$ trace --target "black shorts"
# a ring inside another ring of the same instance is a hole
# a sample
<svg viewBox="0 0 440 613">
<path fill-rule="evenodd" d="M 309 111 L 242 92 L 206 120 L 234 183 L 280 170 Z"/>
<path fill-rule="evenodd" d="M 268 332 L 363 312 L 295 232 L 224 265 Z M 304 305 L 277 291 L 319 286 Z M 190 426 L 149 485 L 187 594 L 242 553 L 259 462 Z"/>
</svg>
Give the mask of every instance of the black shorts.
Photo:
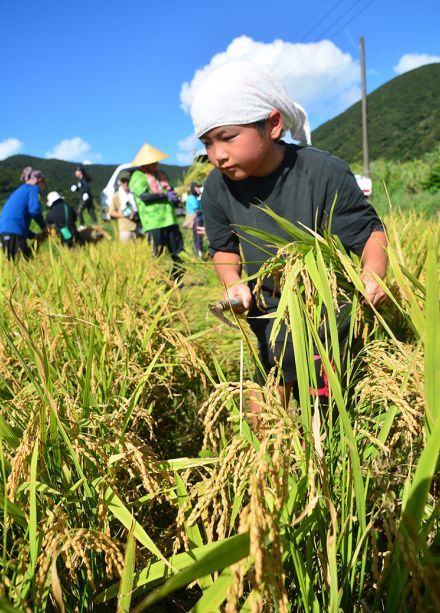
<svg viewBox="0 0 440 613">
<path fill-rule="evenodd" d="M 27 259 L 31 258 L 32 253 L 28 245 L 25 237 L 16 234 L 8 233 L 2 233 L 0 236 L 1 245 L 3 250 L 7 256 L 8 260 L 14 260 L 17 254 L 20 253 Z"/>
<path fill-rule="evenodd" d="M 148 236 L 148 242 L 152 245 L 155 255 L 160 255 L 166 246 L 173 259 L 179 259 L 178 254 L 183 251 L 184 247 L 183 238 L 179 227 L 176 223 L 172 225 L 162 228 L 150 230 L 147 232 Z"/>
<path fill-rule="evenodd" d="M 282 322 L 279 334 L 273 347 L 269 341 L 275 319 L 261 319 L 257 316 L 263 314 L 251 308 L 248 314 L 248 322 L 253 332 L 257 338 L 258 343 L 259 357 L 265 372 L 267 375 L 275 366 L 279 365 L 283 374 L 283 379 L 285 383 L 293 383 L 296 379 L 296 372 L 294 366 L 294 358 L 293 345 L 290 333 L 287 332 L 286 324 Z M 257 368 L 256 380 L 261 383 L 261 374 Z M 282 364 L 278 363 L 283 354 Z"/>
<path fill-rule="evenodd" d="M 270 338 L 275 319 L 257 318 L 263 314 L 253 305 L 248 314 L 248 322 L 257 339 L 260 359 L 266 375 L 277 365 L 280 370 L 280 377 L 283 383 L 295 385 L 298 379 L 296 369 L 292 336 L 283 320 L 277 337 L 273 347 L 270 342 Z M 328 396 L 328 379 L 322 365 L 318 350 L 314 349 L 314 357 L 317 386 L 316 390 L 310 390 L 311 395 Z M 340 349 L 343 350 L 348 336 L 350 320 L 350 310 L 351 306 L 348 302 L 341 310 L 338 316 L 338 332 Z M 264 384 L 264 378 L 257 367 L 255 381 Z M 323 340 L 327 332 L 324 328 L 319 335 Z M 273 314 L 275 309 L 267 313 Z"/>
</svg>

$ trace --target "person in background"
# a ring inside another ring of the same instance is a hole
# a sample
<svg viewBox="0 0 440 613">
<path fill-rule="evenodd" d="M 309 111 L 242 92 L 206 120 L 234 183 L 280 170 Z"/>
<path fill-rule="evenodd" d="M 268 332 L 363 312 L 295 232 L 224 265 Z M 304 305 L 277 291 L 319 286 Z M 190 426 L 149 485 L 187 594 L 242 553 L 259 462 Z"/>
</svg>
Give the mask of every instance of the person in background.
<svg viewBox="0 0 440 613">
<path fill-rule="evenodd" d="M 49 210 L 46 216 L 46 224 L 55 228 L 61 240 L 62 244 L 71 248 L 78 239 L 78 234 L 76 224 L 77 215 L 73 208 L 67 204 L 62 196 L 58 192 L 54 191 L 48 194 L 46 203 Z"/>
<path fill-rule="evenodd" d="M 187 202 L 190 195 L 189 190 L 191 188 L 185 188 L 180 198 L 185 210 L 185 217 L 182 224 L 182 228 L 192 230 L 194 222 L 195 217 L 194 206 L 194 202 L 190 202 L 189 209 L 187 206 Z"/>
<path fill-rule="evenodd" d="M 109 213 L 110 217 L 117 220 L 118 224 L 118 233 L 120 241 L 128 241 L 137 238 L 137 221 L 139 217 L 135 200 L 133 193 L 129 190 L 129 177 L 124 175 L 119 178 L 119 188 L 113 195 L 110 206 Z"/>
<path fill-rule="evenodd" d="M 170 253 L 173 263 L 171 274 L 174 280 L 180 284 L 184 272 L 180 255 L 184 248 L 183 238 L 176 219 L 175 206 L 179 201 L 178 196 L 169 183 L 164 173 L 158 170 L 157 162 L 169 156 L 145 143 L 131 164 L 135 169 L 130 178 L 129 187 L 134 194 L 141 224 L 155 255 L 159 256 L 166 247 Z"/>
<path fill-rule="evenodd" d="M 195 92 L 191 112 L 196 134 L 204 145 L 210 161 L 215 167 L 206 180 L 202 197 L 202 205 L 206 230 L 217 274 L 226 292 L 226 299 L 238 298 L 242 311 L 247 309 L 249 325 L 257 337 L 261 361 L 268 374 L 282 359 L 279 397 L 286 405 L 291 392 L 296 395 L 298 381 L 291 335 L 286 326 L 282 327 L 274 344 L 270 343 L 274 319 L 270 317 L 279 307 L 280 293 L 272 278 L 265 278 L 262 287 L 265 306 L 257 305 L 254 293 L 255 281 L 244 282 L 241 278 L 243 264 L 251 278 L 272 254 L 265 240 L 255 237 L 236 227 L 247 226 L 287 239 L 289 235 L 260 208 L 262 202 L 295 225 L 322 233 L 326 229 L 338 236 L 346 250 L 361 256 L 366 299 L 372 305 L 378 305 L 385 295 L 377 277 L 384 279 L 387 266 L 387 239 L 383 224 L 372 206 L 359 188 L 347 164 L 328 153 L 310 146 L 310 131 L 307 116 L 303 108 L 292 100 L 283 85 L 264 68 L 254 63 L 238 61 L 221 66 L 207 76 Z M 319 355 L 314 355 L 318 386 L 310 392 L 312 397 L 318 396 L 323 405 L 328 401 L 328 388 Z M 251 423 L 257 429 L 261 407 L 255 396 L 251 401 Z M 288 129 L 301 146 L 284 142 L 281 137 Z M 340 335 L 347 333 L 340 328 Z"/>
<path fill-rule="evenodd" d="M 26 240 L 37 236 L 29 229 L 33 218 L 43 231 L 46 225 L 42 215 L 40 201 L 40 193 L 46 188 L 44 176 L 41 171 L 28 166 L 23 169 L 20 179 L 23 183 L 9 197 L 3 207 L 0 216 L 0 239 L 2 247 L 9 260 L 14 260 L 19 252 L 28 260 L 32 253 Z"/>
<path fill-rule="evenodd" d="M 203 257 L 203 236 L 197 232 L 197 228 L 203 226 L 203 216 L 200 199 L 202 190 L 200 185 L 193 181 L 190 186 L 190 192 L 187 199 L 186 206 L 187 213 L 192 216 L 192 226 L 194 249 L 198 257 Z"/>
<path fill-rule="evenodd" d="M 84 216 L 84 209 L 87 209 L 93 224 L 97 225 L 97 219 L 93 201 L 93 197 L 90 186 L 91 178 L 83 166 L 80 165 L 76 167 L 75 174 L 77 182 L 71 186 L 71 192 L 78 192 L 79 196 L 78 212 L 80 225 L 80 230 L 86 227 Z"/>
</svg>

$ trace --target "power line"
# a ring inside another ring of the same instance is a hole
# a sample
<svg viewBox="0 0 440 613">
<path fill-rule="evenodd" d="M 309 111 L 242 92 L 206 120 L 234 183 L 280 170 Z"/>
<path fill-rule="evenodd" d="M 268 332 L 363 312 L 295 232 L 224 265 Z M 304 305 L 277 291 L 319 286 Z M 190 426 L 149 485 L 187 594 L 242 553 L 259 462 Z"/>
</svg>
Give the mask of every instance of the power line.
<svg viewBox="0 0 440 613">
<path fill-rule="evenodd" d="M 338 26 L 342 18 L 350 13 L 362 0 L 355 0 L 332 24 L 323 30 L 317 38 L 317 40 L 323 39 L 325 35 L 329 33 L 335 26 Z M 334 32 L 331 36 L 335 36 L 339 31 L 348 25 L 359 15 L 369 7 L 375 0 L 370 0 L 354 15 Z M 313 55 L 314 49 L 302 49 L 299 54 L 297 61 L 302 63 Z M 309 32 L 310 33 L 315 30 L 318 24 L 323 22 L 328 16 L 330 12 L 335 9 L 343 2 L 343 0 L 339 0 L 331 11 L 326 13 Z M 304 42 L 300 43 L 296 43 L 306 46 L 313 43 Z"/>
<path fill-rule="evenodd" d="M 317 38 L 320 39 L 324 37 L 335 25 L 337 26 L 342 18 L 353 10 L 362 0 L 355 0 L 338 18 L 332 25 L 323 30 Z M 353 20 L 370 6 L 375 0 L 370 0 L 354 15 L 340 27 L 330 36 L 334 36 L 345 27 L 350 24 Z M 311 57 L 314 52 L 314 49 L 307 48 L 309 49 L 302 49 L 299 54 L 296 62 L 303 62 Z M 313 43 L 302 42 L 304 43 L 296 43 L 305 46 Z M 333 7 L 336 8 L 344 0 L 341 0 Z M 320 23 L 328 16 L 328 12 L 325 17 L 321 18 Z"/>
<path fill-rule="evenodd" d="M 334 36 L 340 32 L 341 30 L 347 26 L 356 18 L 370 6 L 375 0 L 370 0 L 367 4 L 356 13 L 350 20 L 345 23 L 337 30 L 331 35 Z"/>
<path fill-rule="evenodd" d="M 318 39 L 324 37 L 327 33 L 331 31 L 333 27 L 338 25 L 339 22 L 359 4 L 363 0 L 355 0 L 355 2 L 350 5 L 339 17 L 318 36 Z"/>
<path fill-rule="evenodd" d="M 317 22 L 302 38 L 306 39 L 313 32 L 333 11 L 337 9 L 339 5 L 343 3 L 346 0 L 340 0 Z"/>
<path fill-rule="evenodd" d="M 344 17 L 350 13 L 362 0 L 355 0 L 328 26 L 326 26 L 316 38 L 317 40 L 321 39 L 340 23 Z M 345 0 L 339 0 L 301 37 L 302 41 L 306 44 L 306 39 L 333 13 L 341 6 Z M 371 4 L 375 0 L 371 0 L 339 28 L 334 32 L 337 33 L 344 27 L 348 25 Z M 306 21 L 301 27 L 296 36 L 299 38 L 299 32 L 307 25 Z"/>
</svg>

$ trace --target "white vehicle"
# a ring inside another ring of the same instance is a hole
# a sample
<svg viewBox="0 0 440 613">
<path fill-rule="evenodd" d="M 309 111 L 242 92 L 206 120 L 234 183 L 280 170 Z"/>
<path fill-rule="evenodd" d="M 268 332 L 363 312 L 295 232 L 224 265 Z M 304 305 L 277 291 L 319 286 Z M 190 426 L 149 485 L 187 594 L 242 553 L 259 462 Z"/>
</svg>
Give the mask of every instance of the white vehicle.
<svg viewBox="0 0 440 613">
<path fill-rule="evenodd" d="M 371 196 L 372 192 L 372 182 L 371 178 L 364 176 L 359 175 L 355 175 L 355 178 L 358 184 L 358 185 L 363 192 L 366 197 L 367 197 Z"/>
<path fill-rule="evenodd" d="M 111 200 L 114 194 L 118 187 L 117 183 L 120 172 L 127 169 L 132 167 L 130 163 L 126 163 L 120 165 L 115 169 L 108 182 L 104 189 L 100 193 L 101 216 L 104 221 L 109 221 L 110 217 L 108 211 L 110 207 Z"/>
</svg>

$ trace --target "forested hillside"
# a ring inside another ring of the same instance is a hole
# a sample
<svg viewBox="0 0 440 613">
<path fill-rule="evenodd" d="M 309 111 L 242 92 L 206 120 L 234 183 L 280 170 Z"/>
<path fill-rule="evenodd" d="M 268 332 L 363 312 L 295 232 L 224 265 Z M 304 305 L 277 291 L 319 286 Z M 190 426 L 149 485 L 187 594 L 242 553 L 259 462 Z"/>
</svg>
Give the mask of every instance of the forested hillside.
<svg viewBox="0 0 440 613">
<path fill-rule="evenodd" d="M 424 158 L 426 153 L 434 152 L 440 143 L 440 63 L 424 66 L 395 78 L 368 95 L 368 120 L 370 161 L 379 160 L 403 162 Z M 353 165 L 362 160 L 362 135 L 361 106 L 360 101 L 340 115 L 318 127 L 312 134 L 313 145 L 329 151 Z M 66 196 L 70 196 L 70 186 L 73 182 L 76 163 L 57 160 L 49 160 L 26 155 L 14 155 L 0 162 L 0 207 L 7 197 L 19 184 L 19 179 L 22 168 L 28 165 L 41 169 L 46 176 L 49 190 L 56 190 Z M 113 172 L 115 165 L 92 164 L 87 167 L 93 179 L 92 189 L 96 199 Z M 187 167 L 159 164 L 160 168 L 165 171 L 173 184 L 178 184 L 188 169 Z"/>
<path fill-rule="evenodd" d="M 406 161 L 420 158 L 426 153 L 434 150 L 440 142 L 440 63 L 424 66 L 399 76 L 369 94 L 367 98 L 368 116 L 369 151 L 371 161 L 381 159 L 399 161 Z M 314 146 L 327 150 L 350 163 L 362 161 L 362 136 L 361 103 L 358 102 L 343 113 L 318 127 L 312 134 L 312 142 Z"/>
<path fill-rule="evenodd" d="M 30 165 L 41 170 L 46 178 L 49 191 L 55 190 L 67 197 L 70 193 L 70 187 L 75 179 L 74 173 L 77 163 L 53 159 L 47 159 L 26 155 L 14 155 L 0 162 L 0 207 L 9 195 L 20 184 L 19 180 L 21 171 L 24 167 Z M 94 196 L 98 199 L 99 193 L 107 183 L 117 165 L 111 165 L 91 164 L 86 167 L 92 178 L 91 186 Z M 166 172 L 172 184 L 177 183 L 182 177 L 188 168 L 164 164 L 159 164 L 159 168 Z"/>
</svg>

